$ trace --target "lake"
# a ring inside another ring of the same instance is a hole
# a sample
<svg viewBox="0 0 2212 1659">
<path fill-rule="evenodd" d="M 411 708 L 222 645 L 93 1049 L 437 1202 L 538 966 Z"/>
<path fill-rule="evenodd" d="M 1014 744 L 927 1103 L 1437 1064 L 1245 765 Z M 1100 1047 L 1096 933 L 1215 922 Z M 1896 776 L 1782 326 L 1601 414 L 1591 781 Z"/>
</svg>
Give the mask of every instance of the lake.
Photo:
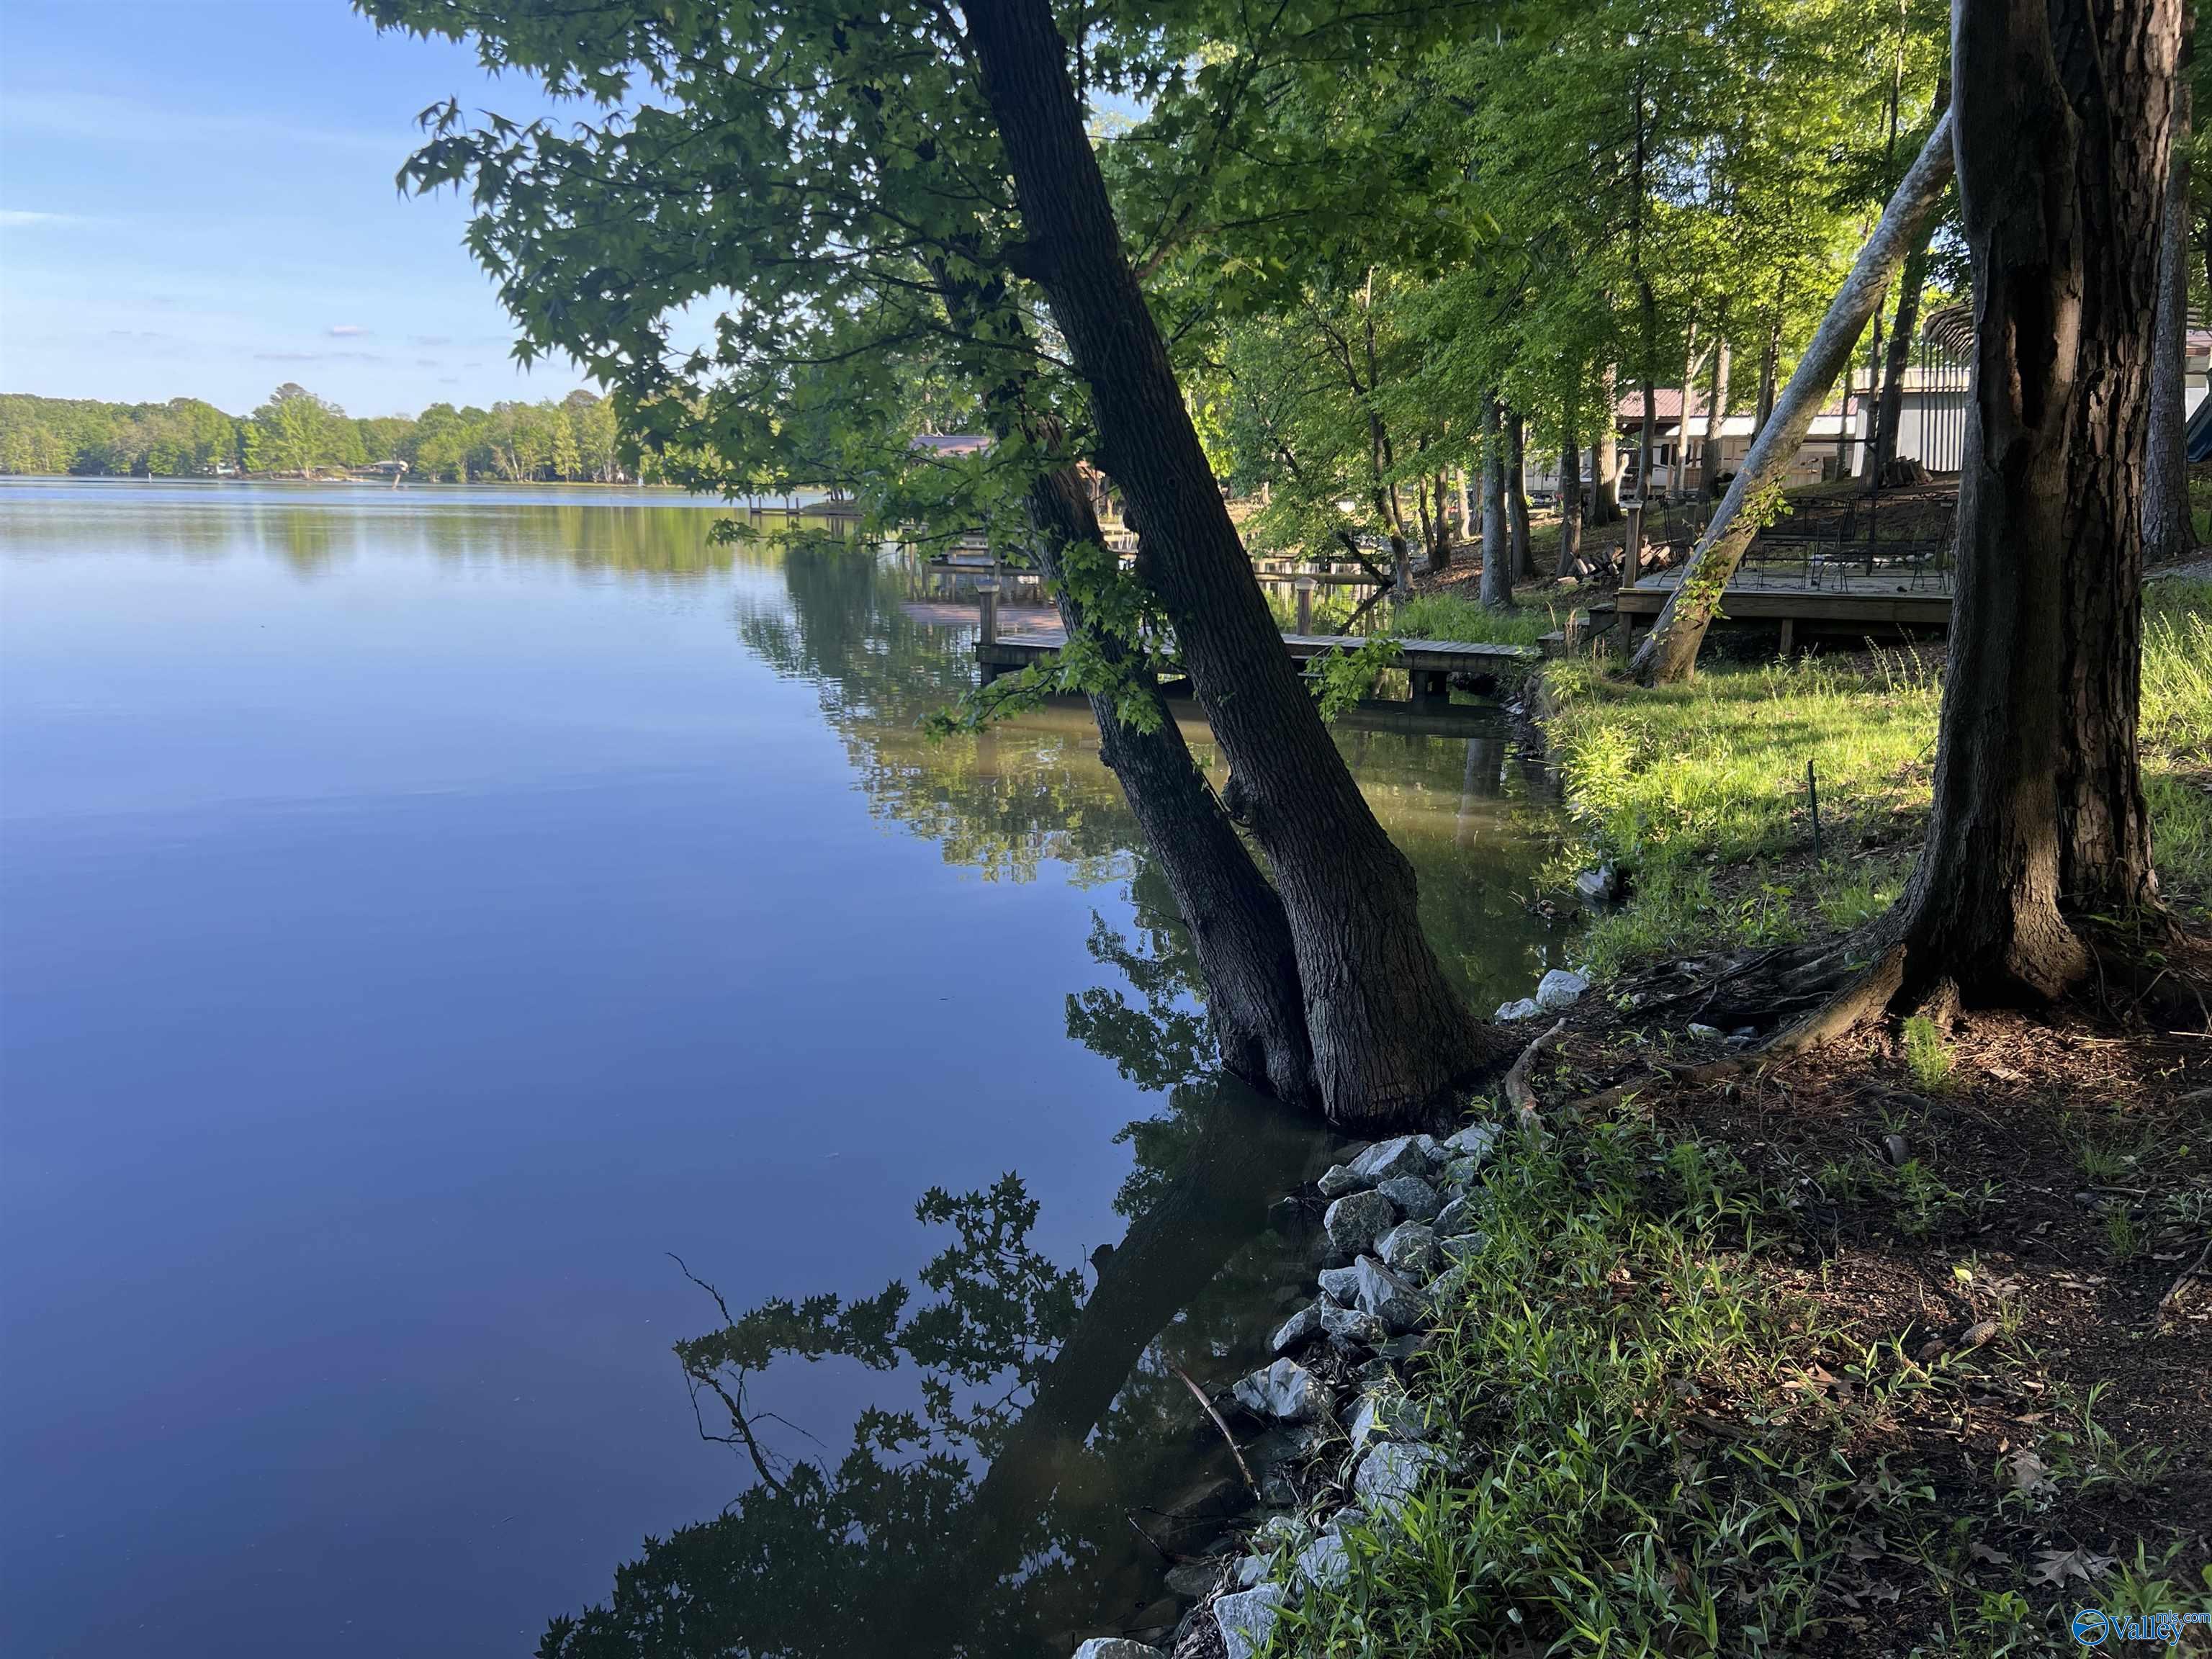
<svg viewBox="0 0 2212 1659">
<path fill-rule="evenodd" d="M 1173 921 L 1080 706 L 1048 707 L 980 737 L 932 742 L 916 722 L 973 683 L 972 628 L 928 605 L 925 574 L 888 552 L 712 542 L 716 508 L 660 494 L 6 481 L 0 487 L 0 1453 L 5 1483 L 5 1650 L 27 1656 L 529 1654 L 556 1619 L 609 1601 L 618 1570 L 693 1608 L 687 1637 L 640 1640 L 620 1606 L 559 1636 L 564 1653 L 677 1652 L 745 1636 L 775 1651 L 1027 1653 L 1146 1614 L 1170 1617 L 1164 1561 L 1217 1534 L 1221 1450 L 1170 1366 L 1219 1388 L 1250 1361 L 1310 1269 L 1297 1214 L 1273 1200 L 1327 1155 L 1325 1139 L 1212 1077 Z M 1385 823 L 1419 867 L 1431 936 L 1480 1006 L 1527 994 L 1565 941 L 1526 908 L 1553 812 L 1497 724 L 1440 735 L 1358 719 L 1338 734 Z M 769 1480 L 673 1344 L 724 1332 L 701 1372 L 732 1388 Z"/>
</svg>

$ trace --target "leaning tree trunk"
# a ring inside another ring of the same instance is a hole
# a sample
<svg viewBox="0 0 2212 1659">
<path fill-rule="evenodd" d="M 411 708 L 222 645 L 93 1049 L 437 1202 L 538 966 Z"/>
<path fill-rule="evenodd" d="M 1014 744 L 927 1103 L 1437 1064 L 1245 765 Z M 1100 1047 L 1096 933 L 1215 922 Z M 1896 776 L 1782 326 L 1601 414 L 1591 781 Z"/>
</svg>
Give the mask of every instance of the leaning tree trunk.
<svg viewBox="0 0 2212 1659">
<path fill-rule="evenodd" d="M 1705 422 L 1700 487 L 1702 494 L 1710 499 L 1720 473 L 1725 411 L 1731 368 L 1730 348 L 1725 336 L 1716 341 L 1710 398 Z"/>
<path fill-rule="evenodd" d="M 1529 509 L 1526 485 L 1527 475 L 1524 417 L 1518 410 L 1510 411 L 1506 425 L 1506 503 L 1508 515 L 1511 572 L 1515 580 L 1530 580 L 1534 579 Z"/>
<path fill-rule="evenodd" d="M 2172 125 L 2171 161 L 2161 224 L 2157 332 L 2154 343 L 2143 514 L 2144 557 L 2160 563 L 2185 558 L 2195 550 L 2195 537 L 2187 487 L 2185 373 L 2191 222 L 2189 143 L 2191 115 L 2189 77 L 2179 76 Z"/>
<path fill-rule="evenodd" d="M 1620 521 L 1618 388 L 1615 369 L 1608 365 L 1602 373 L 1600 388 L 1601 406 L 1593 442 L 1592 493 L 1589 523 L 1596 527 Z"/>
<path fill-rule="evenodd" d="M 1574 575 L 1580 556 L 1582 495 L 1581 464 L 1576 425 L 1571 418 L 1568 422 L 1562 448 L 1560 468 L 1560 525 L 1556 576 L 1563 580 Z"/>
<path fill-rule="evenodd" d="M 1947 111 L 1905 175 L 1838 294 L 1705 532 L 1654 627 L 1632 659 L 1631 671 L 1645 684 L 1674 684 L 1692 675 L 1699 647 L 1726 586 L 1775 501 L 1814 417 L 1923 221 L 1932 213 L 1953 171 L 1952 115 Z"/>
<path fill-rule="evenodd" d="M 1254 861 L 1146 672 L 1134 691 L 1150 704 L 1149 730 L 1140 728 L 1114 695 L 1090 696 L 1104 763 L 1115 776 L 1165 877 L 1189 933 L 1207 990 L 1207 1006 L 1224 1069 L 1289 1103 L 1318 1104 L 1291 933 L 1281 901 Z M 1067 633 L 1109 665 L 1127 665 L 1132 653 L 1123 641 L 1108 630 L 1086 628 L 1081 604 L 1064 579 L 1066 561 L 1105 546 L 1089 491 L 1077 470 L 1066 466 L 1040 478 L 1027 493 L 1028 511 L 1037 534 L 1039 561 L 1054 590 Z"/>
<path fill-rule="evenodd" d="M 1268 857 L 1292 932 L 1320 1095 L 1333 1121 L 1368 1128 L 1431 1119 L 1466 1079 L 1503 1056 L 1508 1040 L 1468 1011 L 1421 930 L 1413 870 L 1375 820 L 1290 659 L 1206 459 L 1158 331 L 1127 258 L 1066 65 L 1066 50 L 1046 0 L 970 0 L 964 15 L 1023 218 L 1022 270 L 1042 285 L 1089 393 L 1104 468 L 1121 486 L 1141 538 L 1139 572 L 1162 600 L 1194 684 L 1232 768 L 1228 801 Z"/>
<path fill-rule="evenodd" d="M 1494 395 L 1485 397 L 1482 432 L 1484 493 L 1483 509 L 1483 558 L 1479 596 L 1481 604 L 1494 610 L 1513 607 L 1512 577 L 1508 541 L 1505 478 L 1500 402 Z"/>
</svg>

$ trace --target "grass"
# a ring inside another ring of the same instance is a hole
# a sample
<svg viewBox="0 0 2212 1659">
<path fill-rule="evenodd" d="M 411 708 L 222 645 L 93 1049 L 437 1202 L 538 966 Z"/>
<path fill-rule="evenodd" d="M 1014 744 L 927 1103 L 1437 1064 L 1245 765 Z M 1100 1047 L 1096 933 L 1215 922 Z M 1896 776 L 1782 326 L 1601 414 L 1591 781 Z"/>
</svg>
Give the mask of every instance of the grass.
<svg viewBox="0 0 2212 1659">
<path fill-rule="evenodd" d="M 1596 852 L 1632 872 L 1632 902 L 1592 923 L 1583 949 L 1601 976 L 1646 956 L 1783 942 L 1853 926 L 1879 913 L 1899 891 L 1926 818 L 1940 702 L 1940 658 L 1911 650 L 1855 660 L 1713 667 L 1686 685 L 1644 690 L 1607 678 L 1590 665 L 1563 661 L 1547 670 L 1553 707 L 1547 726 L 1569 811 Z M 2156 859 L 2171 900 L 2187 910 L 2212 908 L 2212 583 L 2160 581 L 2145 590 L 2141 745 Z M 1812 860 L 1807 764 L 1818 780 L 1823 856 Z M 1563 881 L 1589 853 L 1578 851 L 1553 872 Z"/>
<path fill-rule="evenodd" d="M 1419 1494 L 1396 1523 L 1352 1528 L 1347 1539 L 1358 1569 L 1339 1590 L 1312 1594 L 1285 1620 L 1288 1651 L 1346 1656 L 1455 1655 L 1516 1637 L 1531 1650 L 1616 1655 L 1760 1650 L 1806 1636 L 1820 1583 L 1845 1560 L 1847 1540 L 1864 1519 L 1855 1494 L 1875 1473 L 1844 1455 L 1844 1422 L 1822 1398 L 1792 1389 L 1788 1352 L 1808 1340 L 1801 1313 L 1766 1297 L 1747 1257 L 1765 1229 L 1733 1161 L 1692 1141 L 1668 1146 L 1626 1120 L 1598 1129 L 1573 1152 L 1520 1146 L 1506 1153 L 1491 1179 L 1483 1249 L 1459 1269 L 1414 1388 L 1467 1473 Z M 1893 1500 L 1915 1502 L 1914 1483 L 1897 1480 Z M 1732 1422 L 1712 1432 L 1711 1411 L 1728 1411 Z"/>
<path fill-rule="evenodd" d="M 1565 611 L 1548 605 L 1522 605 L 1508 611 L 1492 611 L 1453 592 L 1418 596 L 1398 607 L 1392 618 L 1390 632 L 1399 638 L 1534 646 L 1547 634 L 1564 627 Z"/>
<path fill-rule="evenodd" d="M 1353 1571 L 1336 1587 L 1310 1589 L 1285 1614 L 1271 1654 L 1366 1659 L 1502 1652 L 1649 1659 L 1674 1655 L 1876 1651 L 1858 1611 L 1917 1583 L 1923 1611 L 1938 1614 L 1926 1653 L 2047 1652 L 2069 1609 L 2015 1570 L 2010 1587 L 1979 1588 L 1971 1547 L 2008 1514 L 2023 1528 L 2063 1498 L 2157 1477 L 2156 1455 L 2121 1442 L 2098 1418 L 2098 1389 L 2078 1399 L 2054 1382 L 2032 1446 L 2038 1480 L 2023 1492 L 1995 1474 L 1966 1512 L 1930 1472 L 1892 1452 L 1902 1415 L 1960 1413 L 1989 1390 L 1996 1350 L 1931 1358 L 1897 1338 L 1856 1339 L 1789 1274 L 1796 1194 L 1760 1185 L 1726 1149 L 1623 1115 L 1565 1140 L 1504 1142 L 1486 1183 L 1482 1244 L 1438 1287 L 1437 1334 L 1408 1376 L 1408 1389 L 1451 1475 L 1430 1480 L 1398 1514 L 1343 1528 Z M 2114 1586 L 2118 1599 L 2187 1607 L 2195 1593 L 2173 1581 L 2194 1565 L 2177 1555 L 2142 1564 Z M 1273 1574 L 1287 1579 L 1296 1537 L 1277 1547 Z M 1911 1168 L 1867 1179 L 1911 1181 Z"/>
<path fill-rule="evenodd" d="M 1951 1086 L 1954 1068 L 1954 1056 L 1934 1020 L 1917 1014 L 1905 1020 L 1903 1030 L 1904 1053 L 1910 1071 L 1922 1091 L 1932 1094 L 1942 1093 Z"/>
</svg>

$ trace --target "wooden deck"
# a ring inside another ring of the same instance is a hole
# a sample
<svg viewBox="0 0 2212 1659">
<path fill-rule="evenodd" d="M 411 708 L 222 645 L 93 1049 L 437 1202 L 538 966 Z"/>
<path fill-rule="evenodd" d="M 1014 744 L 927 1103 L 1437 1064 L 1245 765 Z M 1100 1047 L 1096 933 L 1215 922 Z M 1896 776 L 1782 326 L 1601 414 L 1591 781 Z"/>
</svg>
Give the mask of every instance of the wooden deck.
<svg viewBox="0 0 2212 1659">
<path fill-rule="evenodd" d="M 1948 629 L 1953 605 L 1948 571 L 1913 580 L 1880 570 L 1839 567 L 1812 572 L 1741 572 L 1725 589 L 1720 613 L 1723 621 L 1778 623 L 1785 652 L 1792 647 L 1798 632 L 1854 637 Z M 1650 573 L 1614 593 L 1612 610 L 1629 632 L 1650 626 L 1681 580 L 1680 568 Z"/>
<path fill-rule="evenodd" d="M 1400 664 L 1410 672 L 1415 704 L 1448 701 L 1451 675 L 1493 673 L 1502 667 L 1534 664 L 1543 655 L 1537 647 L 1461 641 L 1410 639 L 1399 641 Z M 1038 631 L 980 640 L 975 652 L 987 684 L 1001 674 L 1019 671 L 1045 659 L 1066 643 L 1063 633 Z M 1288 656 L 1299 664 L 1364 642 L 1358 637 L 1293 634 L 1282 636 Z"/>
</svg>

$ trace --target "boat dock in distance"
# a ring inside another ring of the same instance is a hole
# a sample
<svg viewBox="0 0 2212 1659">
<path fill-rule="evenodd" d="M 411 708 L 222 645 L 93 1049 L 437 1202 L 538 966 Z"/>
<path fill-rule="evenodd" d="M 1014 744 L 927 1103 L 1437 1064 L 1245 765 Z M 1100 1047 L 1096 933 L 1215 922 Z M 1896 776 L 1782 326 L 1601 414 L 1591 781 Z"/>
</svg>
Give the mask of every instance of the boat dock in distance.
<svg viewBox="0 0 2212 1659">
<path fill-rule="evenodd" d="M 1534 647 L 1406 638 L 1398 641 L 1401 665 L 1408 671 L 1415 707 L 1448 702 L 1452 676 L 1494 674 L 1502 667 L 1537 663 L 1543 653 Z M 1066 641 L 1063 634 L 1036 632 L 1001 638 L 988 621 L 975 650 L 985 684 L 1003 674 L 1018 672 L 1056 653 Z M 1283 636 L 1284 647 L 1293 660 L 1302 664 L 1337 651 L 1357 647 L 1365 641 L 1356 637 L 1292 633 Z"/>
</svg>

